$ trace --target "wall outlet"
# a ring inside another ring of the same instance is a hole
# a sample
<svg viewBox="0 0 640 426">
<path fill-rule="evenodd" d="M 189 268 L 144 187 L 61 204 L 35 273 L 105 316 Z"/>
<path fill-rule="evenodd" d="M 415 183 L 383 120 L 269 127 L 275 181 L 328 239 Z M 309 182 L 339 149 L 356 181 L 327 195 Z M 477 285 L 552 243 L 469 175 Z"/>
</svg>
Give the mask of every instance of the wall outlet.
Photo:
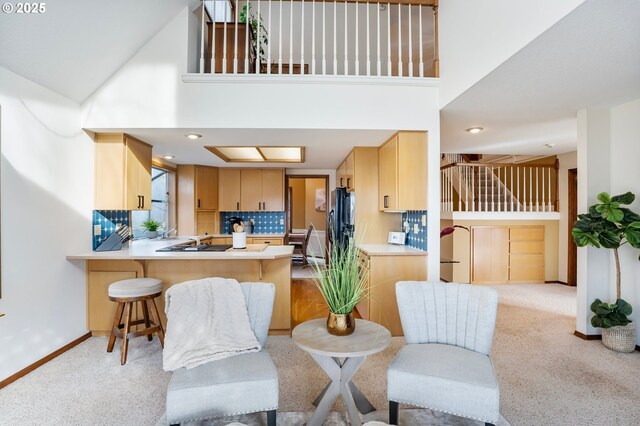
<svg viewBox="0 0 640 426">
<path fill-rule="evenodd" d="M 419 225 L 416 223 L 414 223 L 414 228 L 413 230 L 414 234 L 419 234 L 420 230 Z"/>
<path fill-rule="evenodd" d="M 425 227 L 426 227 L 427 224 L 426 223 L 427 217 L 424 213 L 422 216 L 422 226 Z"/>
<path fill-rule="evenodd" d="M 95 225 L 94 226 L 94 236 L 98 236 L 101 235 L 101 225 L 99 224 Z"/>
<path fill-rule="evenodd" d="M 280 221 L 280 225 L 284 225 L 284 219 L 281 218 Z"/>
</svg>

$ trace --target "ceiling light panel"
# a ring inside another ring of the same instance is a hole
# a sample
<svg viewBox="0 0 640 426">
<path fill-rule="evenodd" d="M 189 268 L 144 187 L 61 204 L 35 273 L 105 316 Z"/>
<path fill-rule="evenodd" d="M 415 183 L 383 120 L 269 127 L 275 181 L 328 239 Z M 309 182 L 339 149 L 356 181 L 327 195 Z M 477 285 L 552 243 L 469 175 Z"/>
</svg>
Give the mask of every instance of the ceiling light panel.
<svg viewBox="0 0 640 426">
<path fill-rule="evenodd" d="M 247 162 L 254 163 L 258 162 L 267 163 L 304 163 L 304 147 L 286 147 L 268 146 L 248 147 L 226 146 L 206 146 L 205 148 L 226 162 Z"/>
</svg>

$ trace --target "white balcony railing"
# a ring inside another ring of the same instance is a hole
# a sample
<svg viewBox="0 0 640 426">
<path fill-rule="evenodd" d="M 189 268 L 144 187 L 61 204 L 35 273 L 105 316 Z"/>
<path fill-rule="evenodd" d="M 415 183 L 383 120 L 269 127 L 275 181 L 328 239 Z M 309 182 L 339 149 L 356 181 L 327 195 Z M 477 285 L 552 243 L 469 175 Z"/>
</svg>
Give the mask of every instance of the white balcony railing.
<svg viewBox="0 0 640 426">
<path fill-rule="evenodd" d="M 441 167 L 441 212 L 558 212 L 558 193 L 557 164 L 521 164 L 495 163 L 462 163 L 454 162 Z"/>
<path fill-rule="evenodd" d="M 339 76 L 422 77 L 437 77 L 439 72 L 437 42 L 437 0 L 402 0 L 401 4 L 390 2 L 360 2 L 269 0 L 204 0 L 200 13 L 201 25 L 199 67 L 199 73 L 269 75 L 273 74 Z"/>
</svg>

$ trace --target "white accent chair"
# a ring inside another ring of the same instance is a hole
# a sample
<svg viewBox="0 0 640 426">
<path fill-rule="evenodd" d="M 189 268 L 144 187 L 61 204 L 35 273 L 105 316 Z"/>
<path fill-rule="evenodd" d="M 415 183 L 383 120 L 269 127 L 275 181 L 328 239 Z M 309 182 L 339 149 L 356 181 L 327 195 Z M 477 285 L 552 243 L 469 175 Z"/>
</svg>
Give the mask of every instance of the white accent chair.
<svg viewBox="0 0 640 426">
<path fill-rule="evenodd" d="M 276 426 L 276 412 L 278 405 L 278 380 L 277 371 L 270 356 L 264 348 L 271 319 L 276 286 L 270 283 L 241 283 L 248 311 L 251 327 L 263 348 L 260 352 L 238 355 L 211 362 L 189 369 L 181 368 L 173 372 L 167 391 L 166 413 L 167 423 L 172 425 L 212 418 L 267 411 L 267 426 Z"/>
<path fill-rule="evenodd" d="M 495 289 L 466 284 L 416 282 L 397 282 L 396 287 L 397 301 L 406 344 L 388 367 L 389 424 L 398 425 L 398 407 L 400 403 L 422 407 L 482 421 L 489 425 L 495 424 L 499 418 L 499 389 L 490 355 L 495 325 L 498 297 Z"/>
</svg>

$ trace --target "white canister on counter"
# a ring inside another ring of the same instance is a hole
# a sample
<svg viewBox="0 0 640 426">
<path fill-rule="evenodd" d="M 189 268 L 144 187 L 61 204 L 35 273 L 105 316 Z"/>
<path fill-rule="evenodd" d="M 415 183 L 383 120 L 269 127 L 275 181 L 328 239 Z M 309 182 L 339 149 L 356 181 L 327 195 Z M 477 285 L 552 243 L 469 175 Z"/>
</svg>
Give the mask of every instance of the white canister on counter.
<svg viewBox="0 0 640 426">
<path fill-rule="evenodd" d="M 235 232 L 231 235 L 233 235 L 233 248 L 236 249 L 246 249 L 246 232 Z"/>
</svg>

